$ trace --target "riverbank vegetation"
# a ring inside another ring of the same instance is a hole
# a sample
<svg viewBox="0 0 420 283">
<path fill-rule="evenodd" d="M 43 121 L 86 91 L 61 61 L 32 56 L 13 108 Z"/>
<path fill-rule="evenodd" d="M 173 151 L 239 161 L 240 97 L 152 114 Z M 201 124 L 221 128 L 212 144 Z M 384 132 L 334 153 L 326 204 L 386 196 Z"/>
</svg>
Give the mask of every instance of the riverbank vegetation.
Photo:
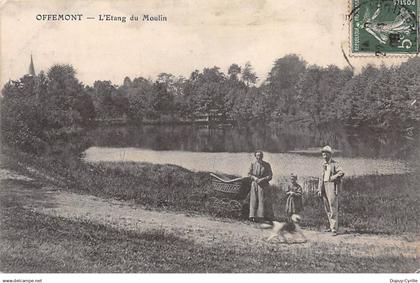
<svg viewBox="0 0 420 283">
<path fill-rule="evenodd" d="M 259 83 L 250 63 L 243 66 L 231 64 L 226 75 L 217 67 L 194 70 L 188 78 L 179 77 L 166 73 L 159 74 L 156 80 L 126 77 L 121 85 L 108 81 L 96 81 L 92 86 L 84 85 L 77 80 L 75 71 L 70 65 L 55 65 L 45 73 L 41 72 L 36 76 L 27 75 L 16 81 L 9 81 L 2 89 L 1 109 L 2 141 L 30 152 L 61 151 L 68 145 L 72 151 L 83 151 L 87 144 L 80 139 L 83 129 L 98 122 L 121 123 L 187 123 L 191 122 L 270 125 L 276 127 L 297 127 L 315 128 L 328 124 L 359 128 L 369 128 L 378 131 L 397 131 L 409 136 L 417 135 L 420 121 L 419 101 L 420 85 L 420 58 L 411 58 L 397 67 L 380 67 L 366 66 L 357 75 L 350 68 L 341 69 L 335 66 L 322 67 L 307 64 L 301 57 L 291 54 L 276 60 L 265 80 Z"/>
<path fill-rule="evenodd" d="M 210 175 L 205 172 L 193 172 L 177 166 L 140 163 L 130 163 L 104 162 L 91 164 L 69 159 L 64 160 L 40 157 L 21 153 L 17 155 L 9 154 L 5 163 L 8 167 L 20 172 L 37 177 L 73 192 L 93 195 L 104 198 L 111 198 L 133 202 L 151 209 L 169 210 L 192 214 L 202 214 L 218 217 L 245 220 L 247 216 L 247 190 L 250 184 L 245 182 L 241 192 L 235 197 L 217 194 L 211 186 Z M 414 233 L 418 231 L 419 227 L 420 200 L 416 196 L 419 179 L 417 175 L 381 175 L 345 178 L 343 185 L 344 189 L 340 195 L 340 223 L 346 229 L 353 232 L 366 233 L 382 233 L 391 234 Z M 313 191 L 308 191 L 304 197 L 303 225 L 310 229 L 323 229 L 326 223 L 325 213 L 320 200 Z M 284 209 L 286 197 L 280 186 L 274 184 L 269 191 L 271 203 L 267 205 L 273 212 L 275 219 L 284 220 Z M 237 209 L 228 202 L 233 199 L 245 205 L 243 210 Z"/>
<path fill-rule="evenodd" d="M 84 87 L 76 78 L 74 68 L 68 65 L 54 65 L 45 75 L 42 71 L 38 76 L 26 75 L 18 81 L 8 82 L 2 90 L 1 105 L 1 139 L 2 145 L 26 152 L 42 155 L 56 156 L 61 155 L 79 156 L 89 145 L 85 130 L 93 117 L 93 106 L 88 95 L 84 91 Z"/>
<path fill-rule="evenodd" d="M 213 119 L 218 122 L 241 123 L 260 123 L 281 126 L 290 125 L 295 126 L 318 127 L 324 124 L 339 123 L 355 127 L 367 127 L 382 131 L 393 130 L 411 132 L 417 129 L 420 119 L 418 108 L 418 100 L 420 60 L 416 58 L 411 59 L 397 67 L 388 68 L 384 66 L 379 67 L 367 66 L 357 75 L 349 68 L 341 69 L 335 66 L 322 67 L 307 64 L 302 58 L 292 54 L 276 60 L 266 79 L 257 86 L 257 77 L 249 63 L 242 67 L 233 63 L 226 74 L 216 67 L 193 71 L 189 78 L 177 77 L 167 73 L 161 73 L 155 81 L 140 77 L 132 79 L 126 76 L 122 85 L 116 85 L 109 81 L 96 81 L 92 87 L 87 87 L 86 91 L 93 100 L 97 117 L 104 121 L 119 118 L 129 122 L 160 122 L 164 123 L 209 120 Z"/>
</svg>

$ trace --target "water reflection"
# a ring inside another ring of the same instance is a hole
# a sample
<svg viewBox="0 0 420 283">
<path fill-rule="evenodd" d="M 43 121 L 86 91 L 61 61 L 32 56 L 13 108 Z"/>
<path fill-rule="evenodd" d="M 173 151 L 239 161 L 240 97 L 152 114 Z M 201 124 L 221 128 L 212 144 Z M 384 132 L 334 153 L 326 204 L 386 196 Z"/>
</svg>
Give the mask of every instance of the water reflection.
<svg viewBox="0 0 420 283">
<path fill-rule="evenodd" d="M 419 160 L 420 155 L 419 148 L 420 143 L 417 137 L 405 137 L 400 134 L 378 134 L 371 131 L 350 130 L 343 127 L 338 127 L 334 129 L 311 130 L 299 128 L 294 128 L 285 130 L 268 127 L 211 127 L 187 125 L 152 125 L 145 126 L 114 126 L 98 127 L 90 132 L 90 136 L 95 146 L 108 147 L 131 147 L 158 150 L 174 150 L 200 152 L 252 152 L 258 148 L 268 152 L 277 153 L 294 151 L 296 153 L 307 155 L 319 155 L 318 148 L 326 144 L 330 144 L 339 152 L 340 156 L 352 157 L 384 158 L 414 160 Z"/>
</svg>

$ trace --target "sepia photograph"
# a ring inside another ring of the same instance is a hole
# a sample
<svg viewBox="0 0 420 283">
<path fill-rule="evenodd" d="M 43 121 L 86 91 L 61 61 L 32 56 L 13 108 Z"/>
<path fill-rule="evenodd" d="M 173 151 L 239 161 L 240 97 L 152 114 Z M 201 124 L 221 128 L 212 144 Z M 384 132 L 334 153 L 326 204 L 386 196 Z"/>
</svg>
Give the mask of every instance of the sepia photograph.
<svg viewBox="0 0 420 283">
<path fill-rule="evenodd" d="M 157 274 L 272 274 L 272 280 L 292 280 L 292 275 L 381 275 L 379 282 L 418 283 L 420 271 L 420 91 L 419 22 L 420 0 L 231 0 L 73 0 L 2 0 L 0 5 L 0 277 L 3 283 L 37 283 L 56 282 L 53 275 L 97 274 L 102 282 L 107 279 L 100 274 L 128 275 Z M 304 282 L 316 280 L 306 276 Z"/>
</svg>

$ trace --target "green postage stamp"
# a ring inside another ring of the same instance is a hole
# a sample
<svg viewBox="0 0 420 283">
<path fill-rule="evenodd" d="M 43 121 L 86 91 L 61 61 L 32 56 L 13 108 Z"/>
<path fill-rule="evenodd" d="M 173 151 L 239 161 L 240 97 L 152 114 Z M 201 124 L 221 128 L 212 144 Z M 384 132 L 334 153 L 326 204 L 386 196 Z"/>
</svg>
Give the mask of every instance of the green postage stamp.
<svg viewBox="0 0 420 283">
<path fill-rule="evenodd" d="M 418 37 L 419 32 L 418 19 L 418 0 L 351 0 L 352 5 L 350 14 L 351 40 L 351 50 L 354 55 L 361 54 L 383 55 L 392 54 L 417 54 L 419 50 Z"/>
</svg>

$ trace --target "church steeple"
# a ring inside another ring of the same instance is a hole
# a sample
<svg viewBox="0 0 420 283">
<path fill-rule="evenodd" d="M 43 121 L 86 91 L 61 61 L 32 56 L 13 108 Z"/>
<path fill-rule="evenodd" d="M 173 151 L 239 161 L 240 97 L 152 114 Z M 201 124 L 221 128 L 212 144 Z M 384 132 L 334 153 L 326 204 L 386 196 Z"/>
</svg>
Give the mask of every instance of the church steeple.
<svg viewBox="0 0 420 283">
<path fill-rule="evenodd" d="M 29 70 L 29 74 L 30 76 L 34 76 L 36 75 L 35 72 L 33 61 L 32 54 L 31 55 Z"/>
</svg>

